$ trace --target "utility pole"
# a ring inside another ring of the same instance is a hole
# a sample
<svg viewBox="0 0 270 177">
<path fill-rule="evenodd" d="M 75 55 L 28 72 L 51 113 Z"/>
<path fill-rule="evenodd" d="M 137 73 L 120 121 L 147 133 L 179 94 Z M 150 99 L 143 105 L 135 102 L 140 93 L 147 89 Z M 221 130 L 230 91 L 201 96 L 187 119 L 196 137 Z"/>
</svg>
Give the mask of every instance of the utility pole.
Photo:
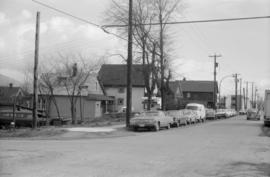
<svg viewBox="0 0 270 177">
<path fill-rule="evenodd" d="M 254 102 L 254 106 L 252 107 L 256 108 L 257 102 L 257 90 L 258 92 L 257 87 L 255 87 L 255 91 Z"/>
<path fill-rule="evenodd" d="M 240 111 L 242 108 L 242 78 L 240 78 Z"/>
<path fill-rule="evenodd" d="M 243 92 L 244 104 L 244 109 L 246 110 L 247 109 L 246 100 L 247 99 L 246 96 L 246 92 L 245 88 L 243 88 Z"/>
<path fill-rule="evenodd" d="M 37 73 L 38 65 L 39 47 L 39 36 L 40 18 L 40 12 L 37 12 L 36 21 L 36 26 L 35 43 L 35 50 L 34 67 L 34 72 L 33 89 L 33 110 L 32 114 L 33 114 L 32 127 L 34 130 L 37 126 L 37 104 L 38 100 L 37 89 L 38 71 Z"/>
<path fill-rule="evenodd" d="M 248 80 L 246 83 L 246 101 L 245 106 L 246 106 L 245 108 L 246 110 L 248 105 L 247 104 L 249 99 L 248 90 L 248 82 L 249 84 Z"/>
<path fill-rule="evenodd" d="M 216 110 L 216 91 L 217 93 L 216 88 L 216 68 L 218 67 L 218 63 L 216 61 L 217 57 L 221 57 L 221 55 L 215 55 L 217 54 L 210 56 L 208 57 L 213 57 L 214 59 L 214 77 L 213 92 L 213 109 Z"/>
<path fill-rule="evenodd" d="M 237 99 L 238 95 L 236 94 L 238 94 L 237 90 L 238 92 L 237 88 L 238 90 L 238 75 L 240 75 L 236 73 L 234 76 L 235 78 L 235 110 L 238 111 L 238 97 Z"/>
<path fill-rule="evenodd" d="M 162 17 L 163 19 L 161 12 L 159 15 L 160 29 L 160 37 L 159 35 L 160 39 L 160 59 L 161 75 L 161 108 L 164 112 L 165 108 L 165 101 L 164 84 L 164 68 L 165 70 L 164 63 L 164 48 L 163 41 L 164 43 L 163 39 L 164 35 L 163 37 L 163 25 L 162 21 L 163 23 Z"/>
<path fill-rule="evenodd" d="M 254 96 L 253 98 L 254 94 L 253 96 L 254 88 L 254 82 L 252 82 L 252 99 L 251 104 L 253 109 L 254 105 L 253 107 L 254 100 Z"/>
<path fill-rule="evenodd" d="M 126 98 L 127 96 L 126 111 L 126 127 L 128 128 L 130 125 L 130 121 L 132 109 L 132 34 L 133 28 L 132 30 L 132 25 L 133 19 L 132 21 L 133 7 L 133 1 L 131 0 L 129 0 L 129 20 L 128 25 L 129 23 L 128 30 L 128 50 L 127 67 L 127 91 Z"/>
</svg>

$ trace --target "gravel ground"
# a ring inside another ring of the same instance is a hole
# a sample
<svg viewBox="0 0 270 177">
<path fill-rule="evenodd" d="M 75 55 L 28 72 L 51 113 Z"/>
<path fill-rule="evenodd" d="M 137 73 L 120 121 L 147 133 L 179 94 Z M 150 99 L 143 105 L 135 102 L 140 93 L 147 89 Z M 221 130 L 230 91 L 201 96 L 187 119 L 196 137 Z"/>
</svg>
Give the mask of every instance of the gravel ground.
<svg viewBox="0 0 270 177">
<path fill-rule="evenodd" d="M 200 124 L 156 132 L 126 132 L 123 129 L 115 132 L 121 132 L 121 135 L 110 138 L 83 139 L 79 136 L 76 136 L 72 139 L 66 139 L 60 136 L 58 140 L 28 140 L 24 139 L 8 140 L 0 140 L 0 176 L 9 177 L 13 176 L 28 177 L 46 177 L 50 176 L 59 177 L 125 177 L 162 177 L 166 176 L 175 177 L 265 177 L 270 176 L 270 141 L 268 136 L 260 136 L 262 132 L 262 121 L 246 121 L 244 116 L 239 117 Z M 122 136 L 124 133 L 128 133 L 131 136 Z"/>
</svg>

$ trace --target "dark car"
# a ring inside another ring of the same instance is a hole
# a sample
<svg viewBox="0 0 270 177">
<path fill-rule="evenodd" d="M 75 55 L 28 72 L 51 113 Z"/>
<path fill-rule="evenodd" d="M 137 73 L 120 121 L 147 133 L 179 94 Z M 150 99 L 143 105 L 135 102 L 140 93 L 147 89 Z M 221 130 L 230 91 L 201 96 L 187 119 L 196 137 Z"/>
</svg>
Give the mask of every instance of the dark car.
<svg viewBox="0 0 270 177">
<path fill-rule="evenodd" d="M 258 110 L 256 109 L 250 109 L 248 110 L 247 111 L 247 120 L 260 120 L 260 114 Z"/>
<path fill-rule="evenodd" d="M 212 120 L 216 119 L 216 113 L 214 109 L 206 109 L 206 119 L 211 119 Z"/>
</svg>

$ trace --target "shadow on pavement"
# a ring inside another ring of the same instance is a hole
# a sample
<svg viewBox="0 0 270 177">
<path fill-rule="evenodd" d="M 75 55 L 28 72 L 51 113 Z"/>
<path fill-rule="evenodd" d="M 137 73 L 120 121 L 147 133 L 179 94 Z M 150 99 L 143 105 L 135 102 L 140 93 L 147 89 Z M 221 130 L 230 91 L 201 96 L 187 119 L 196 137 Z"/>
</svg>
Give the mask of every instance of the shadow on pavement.
<svg viewBox="0 0 270 177">
<path fill-rule="evenodd" d="M 270 137 L 270 127 L 268 126 L 269 127 L 262 125 L 261 128 L 262 132 L 261 132 L 260 136 L 265 136 Z"/>
<path fill-rule="evenodd" d="M 259 163 L 243 162 L 234 162 L 236 163 L 232 163 L 231 166 L 233 166 L 235 168 L 239 168 L 241 171 L 241 169 L 245 170 L 246 168 L 246 171 L 251 171 L 256 172 L 254 173 L 258 176 L 270 176 L 270 164 L 268 163 Z"/>
<path fill-rule="evenodd" d="M 210 175 L 208 176 L 219 177 L 269 177 L 270 175 L 270 164 L 268 163 L 260 163 L 242 162 L 234 162 L 227 165 L 227 166 L 219 171 L 214 175 Z"/>
</svg>

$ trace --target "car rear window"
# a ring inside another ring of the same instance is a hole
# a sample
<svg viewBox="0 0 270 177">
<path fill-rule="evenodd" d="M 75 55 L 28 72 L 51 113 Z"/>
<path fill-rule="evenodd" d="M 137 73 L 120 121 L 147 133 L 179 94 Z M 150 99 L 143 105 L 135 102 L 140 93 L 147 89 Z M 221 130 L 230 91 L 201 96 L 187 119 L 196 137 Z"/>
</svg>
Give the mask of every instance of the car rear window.
<svg viewBox="0 0 270 177">
<path fill-rule="evenodd" d="M 187 106 L 186 109 L 193 110 L 197 110 L 200 109 L 196 106 Z"/>
<path fill-rule="evenodd" d="M 157 112 L 145 112 L 140 115 L 147 116 L 159 116 L 159 113 Z"/>
</svg>

